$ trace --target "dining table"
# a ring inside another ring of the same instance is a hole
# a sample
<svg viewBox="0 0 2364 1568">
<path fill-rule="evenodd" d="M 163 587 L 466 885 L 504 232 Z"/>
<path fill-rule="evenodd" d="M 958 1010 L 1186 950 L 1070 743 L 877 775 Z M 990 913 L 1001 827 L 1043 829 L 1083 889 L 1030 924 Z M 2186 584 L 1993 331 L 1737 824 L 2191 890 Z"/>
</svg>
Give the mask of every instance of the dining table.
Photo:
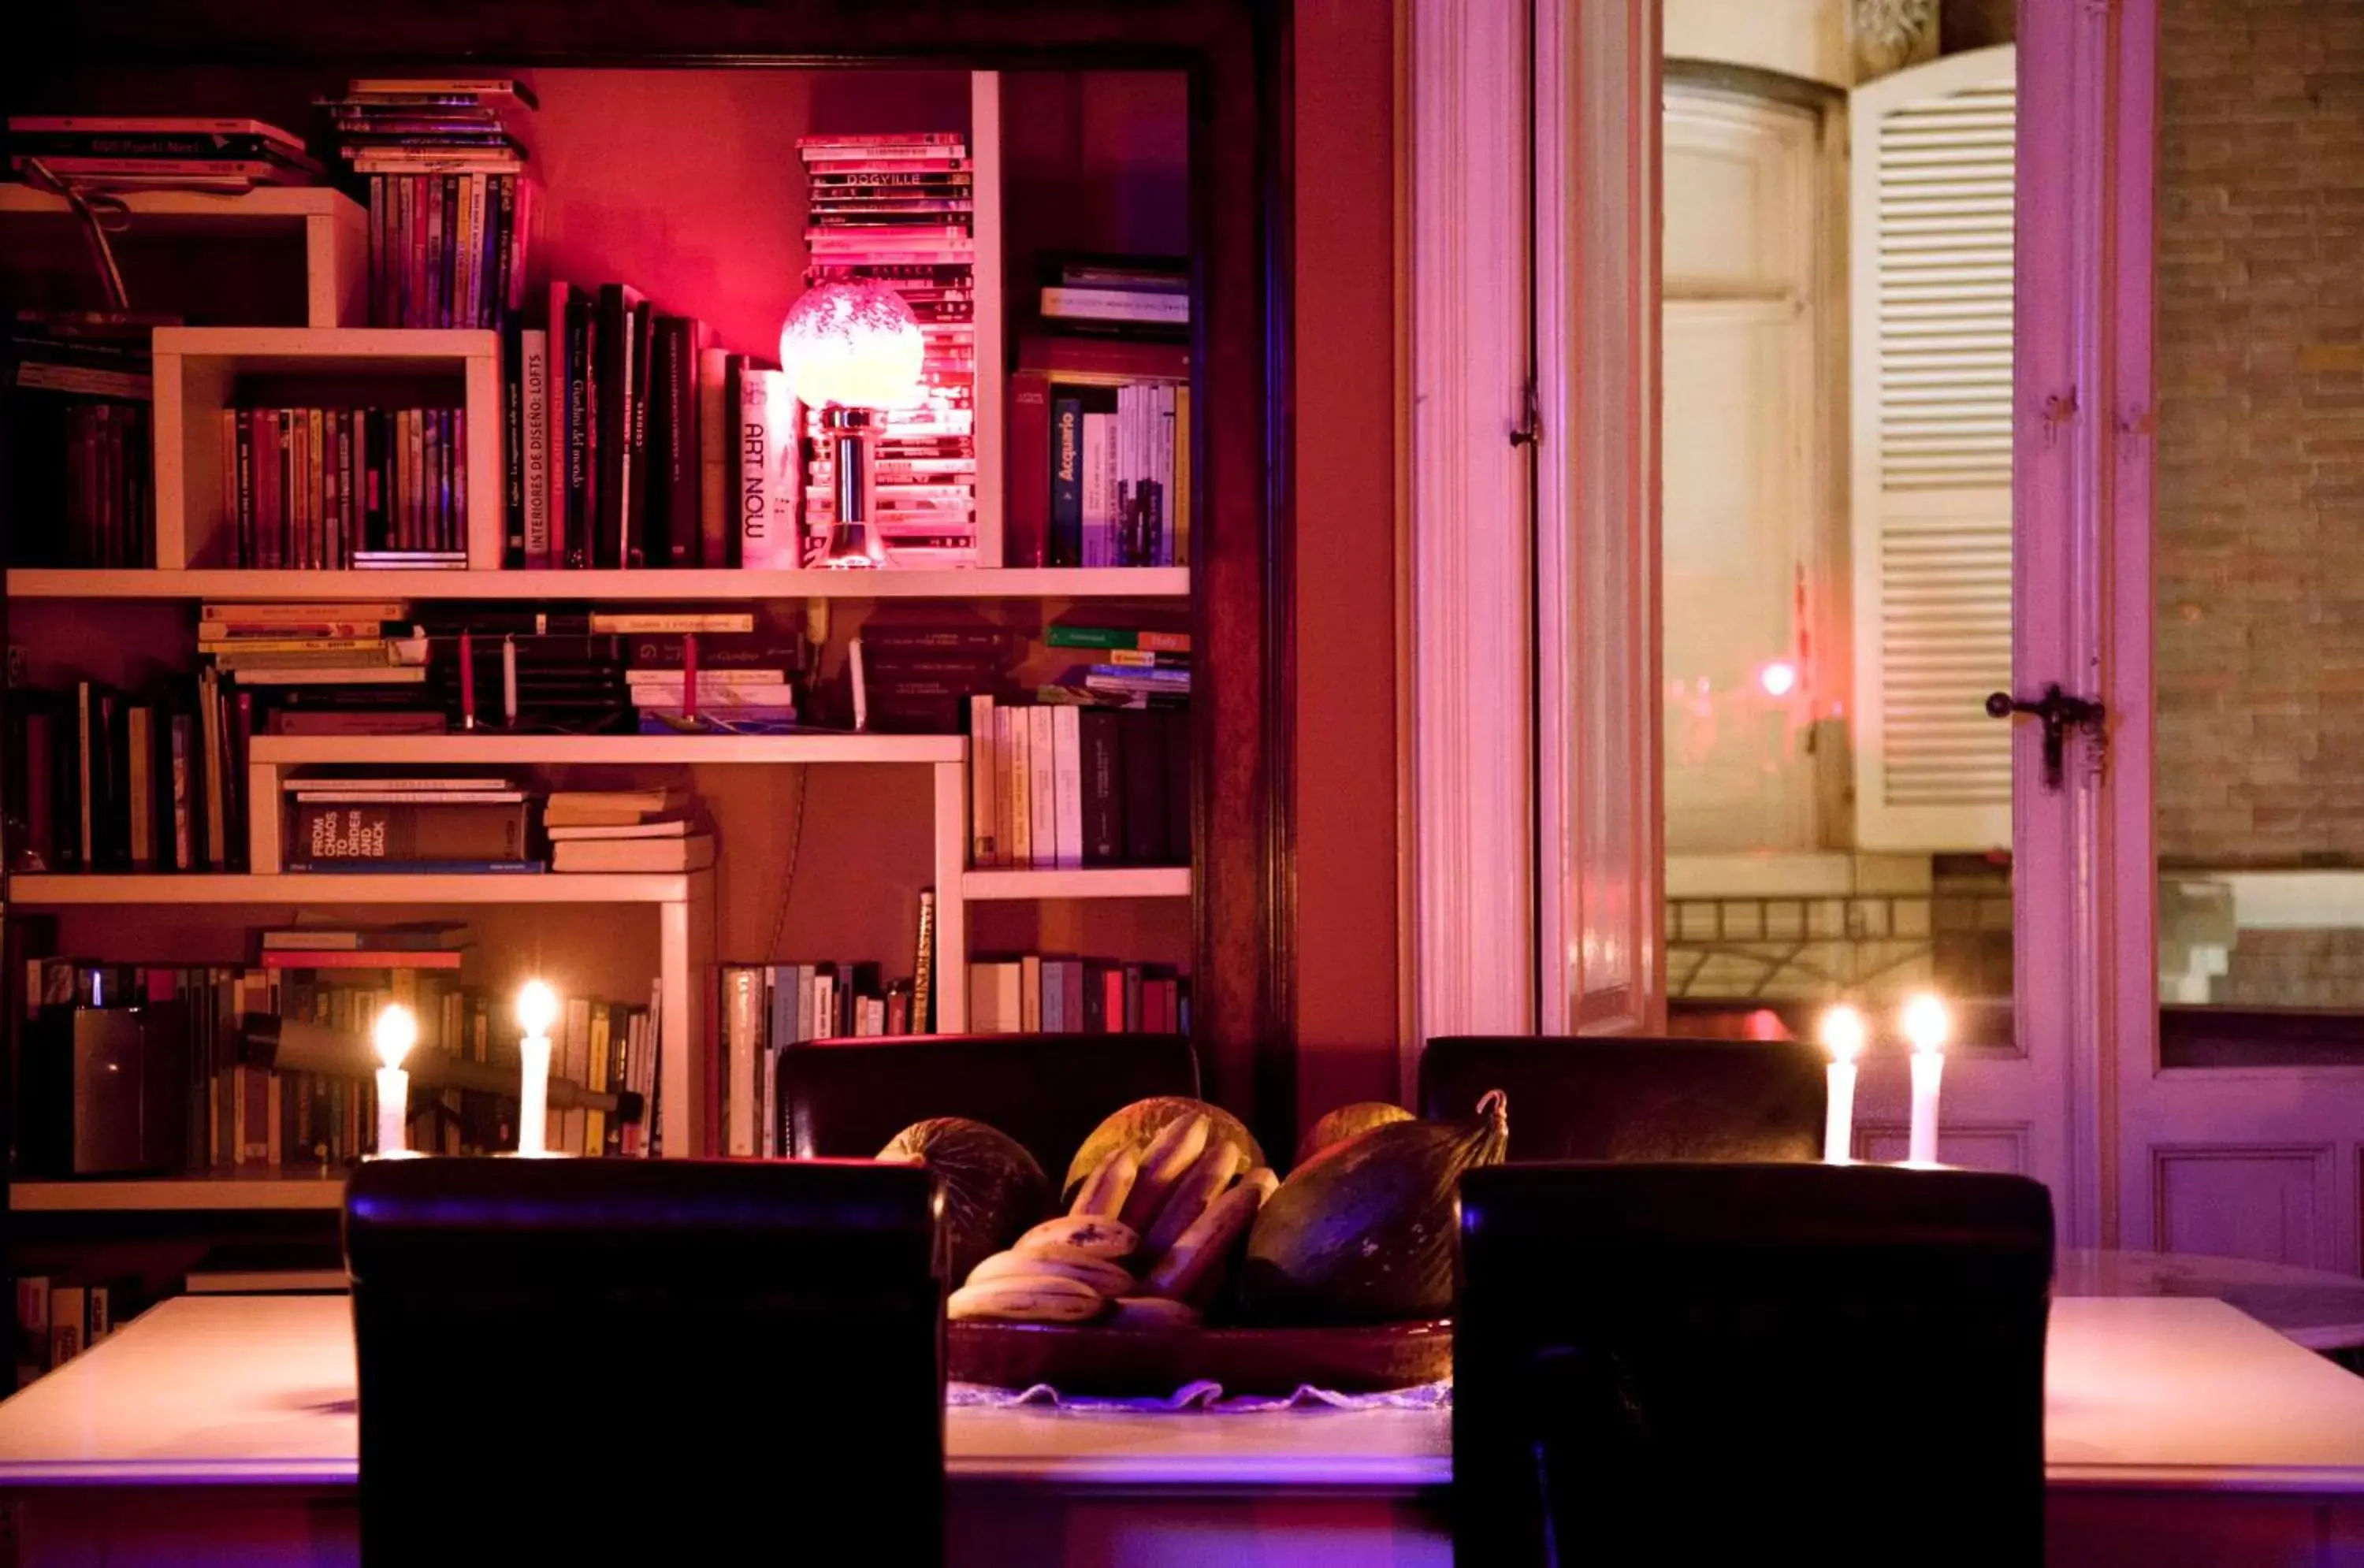
<svg viewBox="0 0 2364 1568">
<path fill-rule="evenodd" d="M 162 1302 L 77 1359 L 0 1404 L 0 1507 L 21 1568 L 135 1568 L 203 1562 L 332 1568 L 359 1562 L 354 1349 L 348 1296 L 190 1296 Z M 1212 1562 L 1280 1568 L 1443 1568 L 1452 1561 L 1450 1407 L 1150 1411 L 956 1404 L 946 1411 L 947 1562 L 1162 1568 Z M 2364 1561 L 2364 1382 L 2224 1302 L 2190 1296 L 2057 1299 L 2047 1339 L 2046 1458 L 2052 1563 L 2328 1567 Z"/>
</svg>

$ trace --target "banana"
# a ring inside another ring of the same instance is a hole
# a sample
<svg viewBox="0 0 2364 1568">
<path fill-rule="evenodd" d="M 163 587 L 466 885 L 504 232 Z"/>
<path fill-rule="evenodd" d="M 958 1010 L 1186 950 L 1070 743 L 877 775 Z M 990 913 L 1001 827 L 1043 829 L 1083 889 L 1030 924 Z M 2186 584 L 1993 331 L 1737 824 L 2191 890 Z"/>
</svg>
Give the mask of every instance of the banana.
<svg viewBox="0 0 2364 1568">
<path fill-rule="evenodd" d="M 1127 1147 L 1106 1158 L 1079 1186 L 1069 1217 L 1115 1221 L 1121 1212 L 1140 1170 L 1140 1153 Z"/>
<path fill-rule="evenodd" d="M 1268 1200 L 1280 1184 L 1280 1180 L 1276 1172 L 1268 1167 L 1257 1167 L 1245 1173 L 1242 1184 L 1257 1187 L 1263 1198 Z"/>
<path fill-rule="evenodd" d="M 1244 1181 L 1219 1196 L 1175 1242 L 1144 1278 L 1142 1288 L 1147 1295 L 1199 1303 L 1212 1296 L 1221 1282 L 1221 1272 L 1264 1201 L 1260 1186 Z"/>
<path fill-rule="evenodd" d="M 1099 1258 L 1121 1259 L 1132 1254 L 1140 1244 L 1136 1231 L 1113 1218 L 1082 1218 L 1072 1216 L 1041 1222 L 1026 1232 L 1011 1250 L 1022 1252 L 1043 1246 L 1068 1246 Z"/>
<path fill-rule="evenodd" d="M 1120 1214 L 1123 1222 L 1138 1232 L 1145 1230 L 1159 1215 L 1173 1188 L 1205 1151 L 1213 1128 L 1210 1119 L 1203 1115 L 1193 1115 L 1169 1123 L 1150 1143 L 1141 1156 L 1139 1173 Z"/>
<path fill-rule="evenodd" d="M 1152 1260 L 1160 1257 L 1196 1222 L 1213 1200 L 1225 1189 L 1237 1168 L 1237 1154 L 1228 1140 L 1210 1140 L 1205 1151 L 1173 1187 L 1160 1213 L 1141 1241 L 1140 1250 L 1143 1258 Z"/>
<path fill-rule="evenodd" d="M 951 1321 L 998 1320 L 1035 1322 L 1081 1322 L 1098 1316 L 1106 1307 L 1106 1299 L 1088 1284 L 1059 1275 L 1026 1275 L 998 1278 L 985 1283 L 965 1285 L 947 1297 L 946 1311 Z"/>
<path fill-rule="evenodd" d="M 1199 1311 L 1185 1303 L 1157 1296 L 1132 1296 L 1113 1302 L 1110 1316 L 1105 1326 L 1112 1329 L 1154 1331 L 1197 1328 L 1200 1320 Z"/>
<path fill-rule="evenodd" d="M 1044 1244 L 996 1254 L 980 1262 L 972 1271 L 966 1283 L 972 1285 L 999 1279 L 1054 1275 L 1077 1281 L 1108 1296 L 1117 1296 L 1134 1287 L 1134 1278 L 1126 1269 L 1106 1258 L 1071 1247 Z"/>
</svg>

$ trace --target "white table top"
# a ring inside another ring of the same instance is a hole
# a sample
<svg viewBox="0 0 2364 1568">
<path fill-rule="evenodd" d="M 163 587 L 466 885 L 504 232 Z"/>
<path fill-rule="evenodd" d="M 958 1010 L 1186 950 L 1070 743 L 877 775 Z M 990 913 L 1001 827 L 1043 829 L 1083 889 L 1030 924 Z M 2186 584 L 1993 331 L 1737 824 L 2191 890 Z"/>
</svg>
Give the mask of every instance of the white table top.
<svg viewBox="0 0 2364 1568">
<path fill-rule="evenodd" d="M 2291 1265 L 2227 1257 L 2077 1248 L 2060 1252 L 2054 1286 L 2057 1296 L 2148 1296 L 2204 1297 L 2224 1300 L 2310 1350 L 2325 1351 L 2364 1346 L 2364 1278 Z"/>
<path fill-rule="evenodd" d="M 173 1299 L 0 1407 L 0 1485 L 65 1483 L 342 1485 L 355 1478 L 357 1442 L 349 1299 L 341 1297 L 214 1296 Z M 2135 1486 L 2224 1491 L 2364 1493 L 2364 1383 L 2220 1302 L 2192 1299 L 2068 1299 L 2054 1303 L 2047 1370 L 2047 1473 L 2054 1486 Z M 953 1483 L 1075 1486 L 1357 1487 L 1409 1492 L 1450 1482 L 1450 1416 L 1444 1411 L 1126 1414 L 955 1408 L 947 1417 L 947 1470 Z"/>
</svg>

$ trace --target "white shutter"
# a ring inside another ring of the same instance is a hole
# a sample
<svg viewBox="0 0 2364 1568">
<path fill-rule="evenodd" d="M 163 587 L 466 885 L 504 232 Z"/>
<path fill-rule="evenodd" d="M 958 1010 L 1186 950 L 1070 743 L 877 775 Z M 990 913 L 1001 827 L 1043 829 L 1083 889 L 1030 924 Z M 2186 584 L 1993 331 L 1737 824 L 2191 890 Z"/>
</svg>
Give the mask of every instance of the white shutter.
<svg viewBox="0 0 2364 1568">
<path fill-rule="evenodd" d="M 2009 45 L 1945 58 L 1858 88 L 1851 96 L 1852 525 L 1857 843 L 1868 851 L 1984 850 L 2010 845 L 2011 761 L 2009 727 L 1983 716 L 1983 696 L 2011 684 L 2013 223 L 2015 51 Z"/>
</svg>

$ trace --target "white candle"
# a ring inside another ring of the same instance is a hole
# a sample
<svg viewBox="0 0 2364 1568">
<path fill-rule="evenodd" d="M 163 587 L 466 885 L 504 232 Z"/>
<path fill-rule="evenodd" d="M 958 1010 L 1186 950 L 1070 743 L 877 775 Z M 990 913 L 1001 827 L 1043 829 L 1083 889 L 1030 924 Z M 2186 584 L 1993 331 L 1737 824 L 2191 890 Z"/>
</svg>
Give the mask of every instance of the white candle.
<svg viewBox="0 0 2364 1568">
<path fill-rule="evenodd" d="M 505 723 L 514 728 L 519 714 L 518 670 L 517 652 L 513 636 L 505 636 L 503 645 L 503 707 Z"/>
<path fill-rule="evenodd" d="M 375 1049 L 385 1065 L 376 1073 L 377 1106 L 377 1151 L 380 1156 L 402 1153 L 407 1149 L 407 1075 L 400 1064 L 417 1039 L 417 1023 L 408 1009 L 399 1005 L 389 1005 L 380 1013 L 374 1028 Z"/>
<path fill-rule="evenodd" d="M 1911 1114 L 1908 1161 L 1915 1164 L 1935 1164 L 1938 1159 L 1938 1112 L 1945 1045 L 1951 1028 L 1947 1009 L 1936 996 L 1925 994 L 1913 997 L 1903 1009 L 1902 1029 L 1912 1047 L 1911 1070 Z"/>
<path fill-rule="evenodd" d="M 1851 1160 L 1853 1113 L 1857 1074 L 1857 1059 L 1863 1048 L 1867 1033 L 1863 1018 L 1854 1007 L 1843 1005 L 1832 1007 L 1823 1015 L 1818 1031 L 1822 1042 L 1833 1056 L 1829 1068 L 1823 1161 L 1832 1163 L 1846 1163 Z"/>
<path fill-rule="evenodd" d="M 546 1034 L 558 1014 L 558 1000 L 551 988 L 538 979 L 530 981 L 520 993 L 517 1013 L 525 1036 L 520 1042 L 521 1080 L 518 1148 L 520 1155 L 538 1156 L 546 1152 L 546 1112 L 552 1044 Z"/>
</svg>

